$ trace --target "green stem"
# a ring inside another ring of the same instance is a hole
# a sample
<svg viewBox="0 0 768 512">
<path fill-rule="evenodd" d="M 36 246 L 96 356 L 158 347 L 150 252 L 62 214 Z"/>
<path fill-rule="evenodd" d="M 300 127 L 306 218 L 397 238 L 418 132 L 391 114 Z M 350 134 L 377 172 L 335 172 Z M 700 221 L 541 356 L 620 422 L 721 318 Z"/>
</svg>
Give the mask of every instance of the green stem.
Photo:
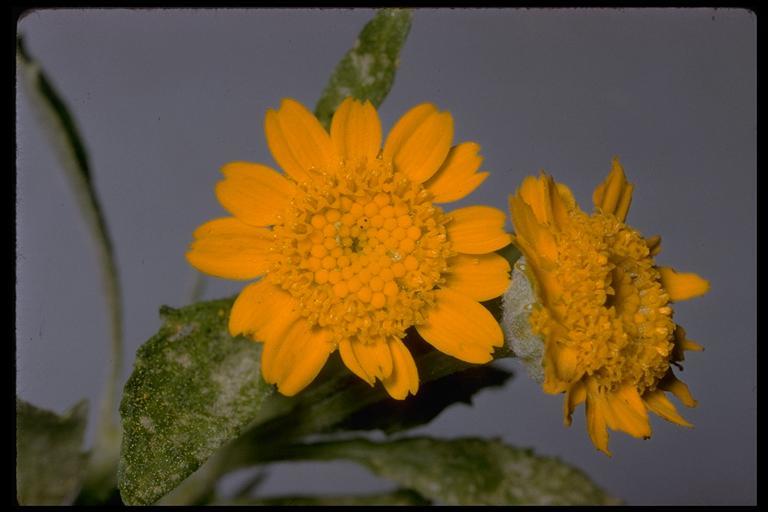
<svg viewBox="0 0 768 512">
<path fill-rule="evenodd" d="M 196 271 L 195 274 L 195 279 L 190 293 L 189 302 L 191 304 L 198 302 L 202 299 L 207 283 L 205 275 L 201 273 Z"/>
<path fill-rule="evenodd" d="M 99 427 L 89 473 L 109 471 L 108 467 L 115 466 L 119 450 L 120 432 L 116 414 L 119 397 L 119 383 L 122 377 L 123 353 L 121 290 L 112 242 L 102 208 L 92 181 L 88 156 L 75 122 L 66 105 L 54 88 L 39 65 L 26 51 L 21 36 L 17 40 L 17 59 L 31 103 L 41 123 L 61 162 L 74 193 L 81 212 L 96 242 L 107 307 L 109 311 L 111 327 L 111 365 L 100 408 Z"/>
</svg>

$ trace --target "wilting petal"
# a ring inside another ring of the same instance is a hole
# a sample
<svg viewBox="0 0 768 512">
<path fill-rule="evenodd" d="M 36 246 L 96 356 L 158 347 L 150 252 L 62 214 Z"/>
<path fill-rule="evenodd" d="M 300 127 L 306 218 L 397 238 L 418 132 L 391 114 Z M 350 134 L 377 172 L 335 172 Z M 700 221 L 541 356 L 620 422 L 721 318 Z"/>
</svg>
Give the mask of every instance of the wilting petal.
<svg viewBox="0 0 768 512">
<path fill-rule="evenodd" d="M 651 430 L 646 409 L 644 404 L 637 390 L 634 386 L 628 385 L 620 388 L 614 392 L 604 393 L 606 409 L 606 419 L 610 428 L 623 431 L 637 438 L 648 438 L 651 434 Z"/>
<path fill-rule="evenodd" d="M 570 426 L 572 422 L 572 414 L 576 407 L 587 399 L 587 387 L 582 381 L 578 381 L 570 387 L 566 393 L 566 397 L 564 401 L 564 422 L 566 426 Z"/>
<path fill-rule="evenodd" d="M 679 301 L 686 300 L 703 295 L 708 292 L 710 286 L 708 281 L 693 273 L 678 273 L 673 269 L 669 267 L 659 267 L 659 271 L 662 285 L 672 301 Z"/>
<path fill-rule="evenodd" d="M 663 390 L 668 391 L 675 395 L 686 407 L 694 407 L 697 405 L 697 401 L 692 396 L 687 385 L 676 378 L 672 372 L 670 371 L 659 383 L 658 387 Z"/>
<path fill-rule="evenodd" d="M 596 448 L 611 457 L 611 453 L 608 449 L 608 437 L 607 424 L 605 414 L 605 400 L 600 393 L 596 390 L 596 386 L 590 386 L 587 396 L 586 405 L 587 428 L 591 439 Z"/>
<path fill-rule="evenodd" d="M 596 207 L 600 209 L 603 213 L 614 214 L 622 223 L 625 219 L 632 199 L 633 185 L 627 182 L 623 169 L 619 163 L 618 159 L 613 159 L 612 165 L 612 169 L 608 176 L 595 190 L 593 194 L 593 201 Z"/>
<path fill-rule="evenodd" d="M 689 427 L 693 426 L 680 415 L 673 404 L 667 399 L 663 391 L 658 389 L 651 392 L 648 392 L 643 395 L 643 399 L 648 409 L 665 419 L 683 426 Z"/>
</svg>

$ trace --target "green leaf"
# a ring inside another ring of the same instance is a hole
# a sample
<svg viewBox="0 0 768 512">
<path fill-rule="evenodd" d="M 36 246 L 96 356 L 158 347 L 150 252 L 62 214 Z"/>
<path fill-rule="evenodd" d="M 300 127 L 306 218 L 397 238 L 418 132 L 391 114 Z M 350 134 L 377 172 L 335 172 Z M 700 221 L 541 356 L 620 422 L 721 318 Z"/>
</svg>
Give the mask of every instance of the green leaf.
<svg viewBox="0 0 768 512">
<path fill-rule="evenodd" d="M 121 494 L 125 504 L 148 504 L 154 502 L 175 487 L 194 471 L 219 448 L 239 435 L 245 426 L 257 415 L 262 403 L 273 390 L 260 379 L 259 366 L 261 345 L 242 338 L 233 338 L 228 335 L 227 322 L 232 298 L 189 306 L 178 310 L 166 307 L 160 308 L 164 322 L 159 332 L 139 349 L 133 373 L 126 384 L 120 410 L 124 433 L 118 476 Z"/>
<path fill-rule="evenodd" d="M 74 193 L 81 212 L 97 245 L 105 295 L 111 322 L 111 364 L 110 373 L 100 407 L 100 424 L 85 484 L 91 494 L 105 499 L 114 487 L 120 434 L 116 419 L 116 406 L 119 394 L 118 383 L 121 379 L 123 359 L 121 290 L 112 243 L 104 214 L 93 183 L 88 155 L 74 118 L 62 98 L 37 62 L 26 51 L 23 40 L 19 35 L 16 48 L 16 62 L 31 105 L 56 153 Z"/>
<path fill-rule="evenodd" d="M 582 472 L 554 458 L 537 456 L 530 450 L 511 447 L 497 440 L 471 438 L 440 440 L 422 437 L 386 442 L 376 442 L 360 439 L 291 446 L 280 451 L 280 458 L 287 460 L 322 460 L 349 459 L 366 467 L 376 474 L 396 482 L 439 504 L 458 505 L 602 505 L 619 503 L 598 487 Z"/>
<path fill-rule="evenodd" d="M 404 401 L 383 400 L 353 413 L 335 427 L 339 430 L 380 430 L 389 435 L 429 423 L 433 419 L 448 407 L 456 403 L 472 404 L 472 396 L 484 389 L 503 386 L 512 375 L 509 371 L 488 365 L 469 368 L 424 384 L 417 394 Z"/>
<path fill-rule="evenodd" d="M 392 87 L 399 62 L 399 54 L 410 30 L 412 14 L 409 9 L 381 9 L 363 29 L 352 47 L 337 65 L 316 106 L 315 114 L 324 126 L 328 128 L 333 114 L 339 105 L 346 97 L 351 96 L 361 100 L 370 100 L 375 107 L 379 106 Z"/>
<path fill-rule="evenodd" d="M 124 433 L 119 476 L 120 489 L 125 503 L 152 503 L 162 497 L 165 504 L 198 503 L 211 493 L 219 476 L 235 469 L 249 465 L 279 445 L 297 441 L 308 435 L 366 428 L 380 428 L 391 433 L 428 422 L 453 402 L 469 400 L 478 391 L 486 387 L 501 385 L 511 375 L 503 370 L 463 362 L 434 350 L 412 330 L 405 340 L 419 368 L 421 388 L 418 394 L 402 402 L 391 399 L 380 383 L 371 387 L 349 371 L 334 354 L 313 383 L 295 397 L 286 397 L 278 394 L 258 376 L 261 345 L 228 335 L 227 322 L 233 298 L 199 303 L 177 310 L 163 307 L 164 324 L 157 335 L 140 348 L 134 371 L 126 385 L 121 409 Z M 377 414 L 366 423 L 362 417 Z M 221 414 L 211 414 L 211 408 L 217 408 Z"/>
<path fill-rule="evenodd" d="M 81 401 L 62 416 L 46 410 L 40 409 L 24 401 L 16 399 L 16 451 L 17 498 L 20 505 L 68 505 L 72 503 L 80 488 L 88 457 L 86 453 L 81 452 L 84 431 L 87 419 L 87 401 Z"/>
<path fill-rule="evenodd" d="M 396 506 L 419 505 L 429 505 L 431 502 L 413 491 L 406 489 L 400 489 L 387 493 L 371 494 L 367 495 L 327 496 L 289 496 L 255 499 L 257 498 L 247 498 L 218 502 L 221 505 L 281 506 L 364 506 L 385 505 Z"/>
</svg>

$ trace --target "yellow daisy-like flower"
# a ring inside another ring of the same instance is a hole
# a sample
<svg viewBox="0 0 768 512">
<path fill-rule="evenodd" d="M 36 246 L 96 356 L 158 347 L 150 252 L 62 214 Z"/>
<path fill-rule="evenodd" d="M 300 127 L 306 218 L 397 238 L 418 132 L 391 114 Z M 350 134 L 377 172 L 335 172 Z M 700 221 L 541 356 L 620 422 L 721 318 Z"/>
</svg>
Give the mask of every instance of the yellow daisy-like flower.
<svg viewBox="0 0 768 512">
<path fill-rule="evenodd" d="M 216 186 L 217 199 L 234 216 L 213 220 L 197 228 L 187 259 L 195 268 L 218 277 L 246 280 L 263 277 L 244 288 L 234 303 L 229 320 L 229 331 L 266 343 L 262 355 L 262 376 L 284 395 L 293 396 L 312 381 L 337 348 L 346 367 L 371 385 L 379 378 L 391 396 L 399 400 L 417 392 L 419 381 L 415 362 L 402 340 L 412 325 L 436 349 L 469 363 L 490 362 L 494 348 L 503 345 L 502 330 L 489 311 L 479 303 L 501 295 L 509 284 L 509 264 L 494 252 L 510 243 L 511 236 L 503 230 L 504 212 L 485 206 L 462 207 L 448 214 L 435 204 L 460 200 L 482 183 L 489 173 L 477 172 L 482 161 L 477 143 L 467 142 L 452 147 L 453 117 L 428 103 L 413 108 L 396 123 L 383 146 L 380 119 L 372 104 L 347 98 L 333 116 L 330 135 L 307 109 L 294 100 L 284 98 L 278 111 L 268 110 L 265 120 L 266 137 L 271 154 L 286 174 L 257 163 L 231 162 L 222 168 L 225 179 Z"/>
<path fill-rule="evenodd" d="M 696 404 L 686 385 L 675 377 L 670 366 L 683 359 L 683 350 L 701 350 L 700 346 L 686 338 L 685 330 L 673 322 L 670 302 L 689 299 L 707 293 L 710 284 L 697 275 L 678 273 L 668 267 L 656 267 L 653 257 L 660 251 L 660 237 L 645 238 L 624 222 L 631 202 L 633 185 L 629 184 L 618 161 L 614 159 L 610 175 L 594 191 L 595 214 L 588 215 L 578 207 L 570 190 L 544 173 L 538 178 L 527 177 L 510 201 L 512 219 L 516 233 L 513 240 L 526 258 L 525 272 L 532 278 L 537 299 L 529 318 L 532 330 L 544 340 L 544 391 L 553 394 L 565 392 L 564 415 L 566 425 L 570 425 L 573 409 L 585 401 L 588 430 L 595 447 L 608 454 L 608 428 L 624 431 L 635 437 L 646 438 L 651 434 L 648 411 L 681 425 L 690 426 L 664 394 L 671 391 L 684 405 L 691 407 Z"/>
</svg>

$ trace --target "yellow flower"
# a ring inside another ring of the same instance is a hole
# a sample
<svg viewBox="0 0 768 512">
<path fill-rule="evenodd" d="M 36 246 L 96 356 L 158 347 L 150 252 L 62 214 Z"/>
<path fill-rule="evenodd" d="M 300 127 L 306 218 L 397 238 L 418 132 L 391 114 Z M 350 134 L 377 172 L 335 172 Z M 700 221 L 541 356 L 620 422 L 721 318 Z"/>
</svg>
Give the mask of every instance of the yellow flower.
<svg viewBox="0 0 768 512">
<path fill-rule="evenodd" d="M 527 177 L 510 201 L 512 219 L 516 233 L 513 240 L 526 258 L 525 272 L 532 278 L 537 299 L 529 318 L 533 332 L 544 341 L 544 391 L 553 394 L 565 392 L 564 413 L 566 425 L 570 425 L 572 412 L 579 403 L 586 402 L 587 429 L 595 446 L 608 455 L 608 428 L 624 431 L 635 437 L 646 438 L 651 434 L 647 411 L 681 425 L 690 426 L 664 394 L 671 391 L 684 405 L 691 407 L 696 404 L 686 385 L 675 377 L 669 365 L 683 359 L 683 350 L 701 350 L 700 346 L 687 339 L 684 329 L 673 322 L 670 302 L 684 300 L 707 293 L 709 283 L 696 274 L 681 274 L 668 267 L 656 267 L 653 258 L 660 250 L 660 237 L 646 238 L 624 223 L 631 201 L 633 185 L 629 184 L 618 161 L 614 160 L 610 175 L 595 190 L 593 196 L 596 212 L 589 216 L 578 207 L 570 190 L 544 173 L 538 178 Z"/>
<path fill-rule="evenodd" d="M 216 219 L 197 228 L 187 258 L 195 268 L 218 277 L 245 280 L 264 277 L 244 288 L 232 307 L 228 330 L 265 342 L 262 358 L 262 377 L 285 395 L 295 395 L 314 379 L 336 348 L 346 367 L 372 386 L 378 378 L 392 397 L 400 399 L 417 392 L 419 381 L 415 362 L 402 340 L 412 325 L 422 337 L 440 351 L 470 363 L 490 362 L 494 348 L 503 345 L 503 334 L 490 312 L 478 303 L 501 295 L 509 284 L 509 263 L 494 252 L 510 243 L 510 235 L 503 230 L 506 215 L 499 209 L 481 206 L 462 207 L 448 214 L 434 204 L 461 200 L 483 182 L 488 173 L 477 171 L 482 161 L 477 143 L 468 142 L 452 147 L 453 117 L 428 103 L 415 106 L 396 123 L 382 147 L 382 128 L 374 106 L 349 98 L 342 103 L 332 119 L 330 135 L 307 109 L 294 100 L 284 98 L 278 111 L 269 110 L 264 121 L 269 150 L 285 175 L 257 163 L 231 162 L 222 168 L 225 179 L 216 185 L 217 198 L 233 217 Z"/>
</svg>

